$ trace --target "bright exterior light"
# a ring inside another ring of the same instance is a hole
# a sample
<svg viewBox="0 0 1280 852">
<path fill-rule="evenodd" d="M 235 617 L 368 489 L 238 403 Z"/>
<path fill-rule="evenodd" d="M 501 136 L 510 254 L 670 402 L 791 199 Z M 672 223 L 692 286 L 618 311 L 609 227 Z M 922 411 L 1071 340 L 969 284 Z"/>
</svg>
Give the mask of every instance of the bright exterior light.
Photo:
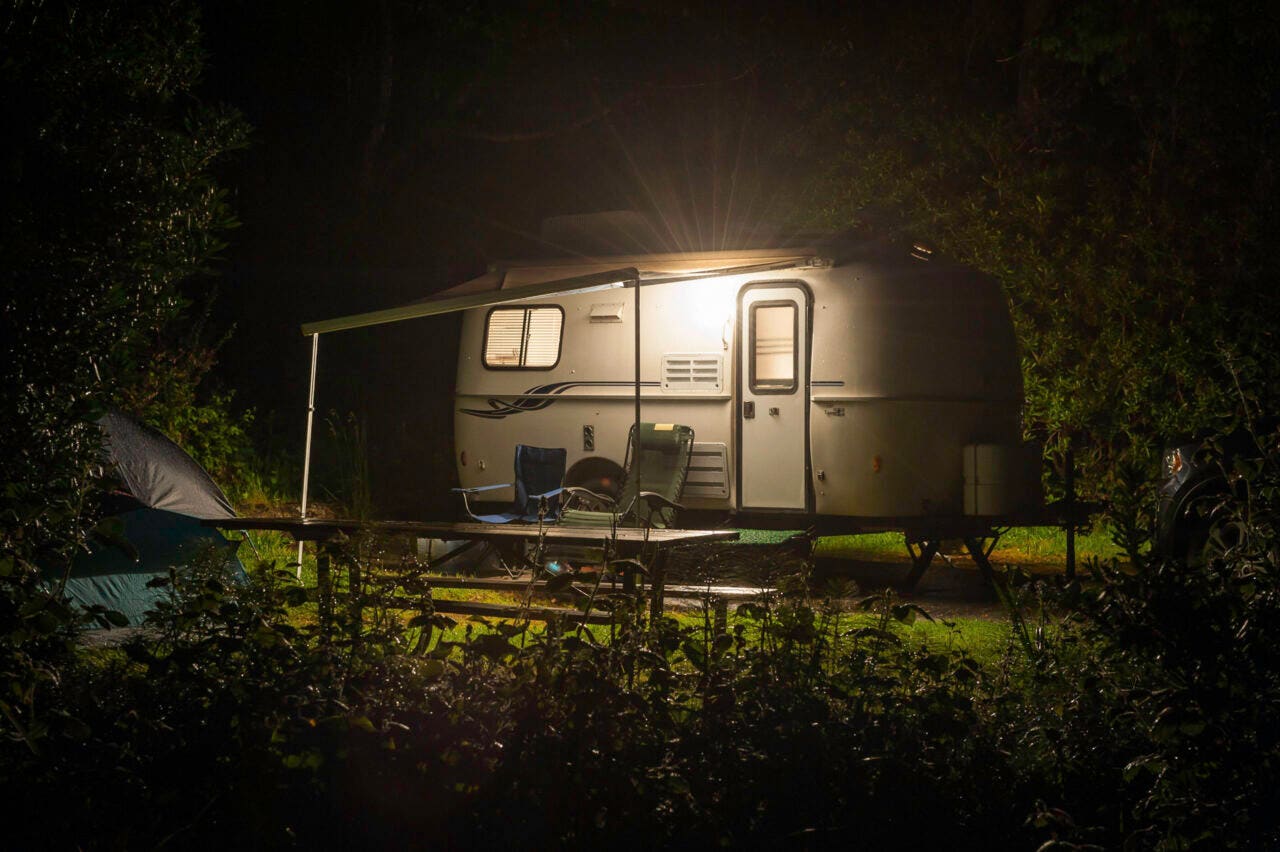
<svg viewBox="0 0 1280 852">
<path fill-rule="evenodd" d="M 732 318 L 735 303 L 736 285 L 731 286 L 719 281 L 706 281 L 700 283 L 691 293 L 681 299 L 680 308 L 682 321 L 705 332 L 714 332 L 725 328 Z"/>
</svg>

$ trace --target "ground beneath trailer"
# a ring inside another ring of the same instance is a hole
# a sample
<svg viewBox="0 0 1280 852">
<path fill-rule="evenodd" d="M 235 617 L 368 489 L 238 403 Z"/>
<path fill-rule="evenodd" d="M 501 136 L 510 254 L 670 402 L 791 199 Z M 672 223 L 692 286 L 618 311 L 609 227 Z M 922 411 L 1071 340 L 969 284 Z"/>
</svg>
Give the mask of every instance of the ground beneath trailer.
<svg viewBox="0 0 1280 852">
<path fill-rule="evenodd" d="M 903 598 L 919 604 L 936 619 L 977 618 L 989 620 L 1008 620 L 1007 610 L 971 560 L 952 556 L 950 565 L 939 558 L 928 570 L 913 592 L 907 593 L 897 589 L 896 585 L 911 567 L 910 561 L 905 558 L 899 562 L 850 561 L 840 567 L 838 576 L 848 576 L 865 595 L 891 589 Z"/>
<path fill-rule="evenodd" d="M 815 559 L 810 587 L 815 594 L 853 603 L 865 596 L 889 590 L 902 599 L 918 603 L 935 618 L 971 618 L 1007 620 L 1007 612 L 970 557 L 957 546 L 938 554 L 916 587 L 911 592 L 900 587 L 912 565 L 905 551 L 900 559 L 883 553 L 871 558 Z M 695 585 L 777 587 L 804 569 L 804 554 L 781 544 L 693 549 L 673 556 L 668 582 Z M 1055 569 L 1042 565 L 1018 566 L 1034 573 L 1052 573 Z M 1013 567 L 997 562 L 997 571 Z"/>
</svg>

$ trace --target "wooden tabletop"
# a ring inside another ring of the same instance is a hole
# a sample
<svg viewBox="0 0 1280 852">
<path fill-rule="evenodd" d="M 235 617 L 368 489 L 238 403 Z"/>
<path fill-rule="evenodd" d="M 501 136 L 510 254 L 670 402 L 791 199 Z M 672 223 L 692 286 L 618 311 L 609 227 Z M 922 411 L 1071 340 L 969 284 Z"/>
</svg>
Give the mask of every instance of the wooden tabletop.
<svg viewBox="0 0 1280 852">
<path fill-rule="evenodd" d="M 425 521 L 365 521 L 353 519 L 300 519 L 296 517 L 243 517 L 205 520 L 202 525 L 223 529 L 250 530 L 271 530 L 287 532 L 299 541 L 325 540 L 338 533 L 368 532 L 413 535 L 419 537 L 449 540 L 464 539 L 480 539 L 494 541 L 509 539 L 535 539 L 542 535 L 548 541 L 583 544 L 599 543 L 612 538 L 618 542 L 632 545 L 646 542 L 663 547 L 687 544 L 738 540 L 738 530 L 691 530 L 658 528 L 647 530 L 620 526 L 614 533 L 607 529 L 569 526 L 558 524 L 544 526 L 540 532 L 537 524 L 488 524 L 469 522 Z"/>
</svg>

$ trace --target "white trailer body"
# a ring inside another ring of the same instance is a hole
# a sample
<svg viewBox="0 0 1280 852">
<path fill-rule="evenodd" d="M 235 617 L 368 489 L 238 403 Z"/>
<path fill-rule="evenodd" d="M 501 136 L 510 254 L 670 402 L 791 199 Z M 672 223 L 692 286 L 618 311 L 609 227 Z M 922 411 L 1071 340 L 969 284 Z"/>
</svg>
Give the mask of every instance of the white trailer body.
<svg viewBox="0 0 1280 852">
<path fill-rule="evenodd" d="M 1039 502 L 1039 477 L 1021 443 L 1022 380 L 1015 338 L 1005 297 L 996 282 L 972 270 L 939 262 L 923 249 L 905 250 L 866 240 L 837 247 L 671 254 L 510 263 L 442 296 L 515 289 L 630 266 L 640 272 L 639 382 L 643 420 L 687 424 L 696 431 L 695 454 L 682 503 L 690 509 L 736 515 L 741 525 L 860 529 L 901 527 L 905 518 L 1011 515 Z M 487 485 L 509 476 L 516 443 L 568 449 L 567 483 L 607 488 L 620 477 L 628 429 L 635 418 L 635 287 L 542 296 L 465 311 L 455 385 L 454 441 L 461 486 Z M 494 491 L 497 502 L 512 495 Z"/>
</svg>

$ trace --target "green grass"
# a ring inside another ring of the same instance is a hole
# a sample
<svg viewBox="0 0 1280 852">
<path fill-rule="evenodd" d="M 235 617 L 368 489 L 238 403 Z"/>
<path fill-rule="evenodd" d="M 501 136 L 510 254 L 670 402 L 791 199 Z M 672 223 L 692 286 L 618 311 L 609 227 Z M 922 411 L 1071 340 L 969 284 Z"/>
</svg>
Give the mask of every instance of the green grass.
<svg viewBox="0 0 1280 852">
<path fill-rule="evenodd" d="M 933 650 L 964 650 L 984 665 L 995 663 L 1007 649 L 1012 638 L 1012 627 L 1007 621 L 972 618 L 955 618 L 945 624 L 940 620 L 932 622 L 922 619 L 901 628 L 905 640 L 914 643 L 923 644 Z"/>
<path fill-rule="evenodd" d="M 1009 644 L 1011 628 L 1006 621 L 975 618 L 949 619 L 947 624 L 920 618 L 910 625 L 894 624 L 894 629 L 906 643 L 922 643 L 933 649 L 962 649 L 985 662 L 996 660 Z M 818 539 L 815 555 L 876 559 L 897 559 L 906 556 L 900 533 L 882 533 Z M 240 557 L 250 571 L 263 561 L 282 568 L 296 562 L 297 546 L 287 534 L 275 532 L 254 532 L 257 556 L 247 544 L 241 546 Z M 1066 550 L 1062 531 L 1047 527 L 1010 530 L 1006 547 L 1036 559 L 1055 559 Z M 476 601 L 519 606 L 523 596 L 516 592 L 469 589 L 433 589 L 433 595 L 441 599 Z M 451 642 L 463 642 L 469 629 L 472 636 L 495 631 L 487 623 L 497 620 L 454 615 L 455 625 L 436 638 Z M 1117 552 L 1104 532 L 1096 532 L 1079 538 L 1077 547 L 1082 559 L 1091 554 L 1112 555 Z M 785 539 L 796 531 L 769 531 L 743 530 L 743 541 L 752 544 L 774 543 Z M 695 608 L 667 612 L 686 628 L 702 628 L 705 614 Z M 315 548 L 308 544 L 302 562 L 302 584 L 313 588 L 316 581 Z M 873 624 L 875 616 L 862 613 L 842 613 L 841 630 Z M 298 623 L 313 622 L 316 616 L 314 603 L 295 609 Z M 598 641 L 607 641 L 609 626 L 595 625 L 589 628 Z M 563 606 L 567 605 L 538 594 L 533 601 L 533 606 Z M 730 606 L 729 629 L 741 620 L 751 630 L 752 621 L 735 616 L 736 607 Z M 546 626 L 539 621 L 529 626 L 530 635 L 540 635 Z M 999 565 L 1002 548 L 992 555 Z"/>
<path fill-rule="evenodd" d="M 924 646 L 934 651 L 953 650 L 965 651 L 984 664 L 997 662 L 1008 647 L 1013 636 L 1011 626 L 1007 621 L 975 618 L 940 619 L 930 620 L 919 616 L 910 625 L 890 620 L 889 629 L 908 647 Z M 823 622 L 823 631 L 825 636 L 844 636 L 857 628 L 880 626 L 879 614 L 859 612 L 841 612 L 830 616 L 830 620 Z M 726 629 L 732 633 L 737 625 L 743 625 L 749 643 L 759 642 L 760 622 L 730 613 Z M 696 631 L 709 626 L 700 612 L 670 613 L 682 626 Z"/>
<path fill-rule="evenodd" d="M 930 621 L 920 618 L 910 625 L 891 622 L 890 629 L 908 647 L 924 646 L 933 651 L 956 650 L 965 651 L 982 664 L 996 664 L 1009 647 L 1013 636 L 1009 622 L 970 618 Z M 497 631 L 492 624 L 497 620 L 454 616 L 456 624 L 435 636 L 433 642 L 464 642 L 468 634 L 473 637 Z M 875 626 L 880 621 L 876 615 L 863 613 L 842 613 L 826 626 L 827 635 L 844 634 L 857 628 Z M 667 613 L 683 627 L 695 632 L 711 628 L 701 612 L 674 611 Z M 749 644 L 759 640 L 759 622 L 730 613 L 726 628 L 731 634 L 737 625 L 743 625 Z M 597 642 L 608 642 L 612 633 L 609 625 L 589 625 L 585 628 Z M 547 628 L 542 622 L 531 622 L 526 630 L 528 639 L 539 637 Z M 518 646 L 522 642 L 518 634 L 512 641 Z M 503 619 L 508 623 L 519 623 L 512 619 Z"/>
<path fill-rule="evenodd" d="M 1064 530 L 1054 527 L 1026 527 L 1009 529 L 1002 537 L 992 559 L 999 559 L 1001 554 L 1005 554 L 1008 561 L 1014 561 L 1019 558 L 1032 562 L 1059 561 L 1066 556 L 1066 534 Z M 1076 535 L 1076 547 L 1077 559 L 1081 561 L 1095 557 L 1101 560 L 1125 557 L 1123 550 L 1113 542 L 1110 528 L 1099 526 L 1087 533 Z"/>
<path fill-rule="evenodd" d="M 1005 621 L 974 618 L 958 618 L 945 622 L 919 618 L 909 625 L 891 621 L 891 628 L 906 644 L 922 644 L 934 650 L 958 649 L 966 651 L 982 662 L 994 662 L 1004 652 L 1010 641 L 1010 625 Z M 240 555 L 248 570 L 253 572 L 273 563 L 277 569 L 293 570 L 290 566 L 296 558 L 296 544 L 285 534 L 269 532 L 254 535 L 257 555 L 245 544 Z M 519 624 L 518 618 L 500 619 L 450 614 L 453 625 L 433 636 L 433 642 L 464 642 L 467 638 L 497 632 L 497 623 Z M 432 590 L 433 596 L 443 600 L 465 600 L 519 606 L 525 598 L 521 592 L 478 589 L 441 588 Z M 827 628 L 835 635 L 875 624 L 879 616 L 871 613 L 843 611 L 833 614 Z M 709 628 L 709 614 L 695 607 L 669 610 L 667 614 L 682 627 L 694 632 Z M 731 633 L 738 624 L 743 626 L 750 642 L 759 641 L 759 622 L 737 614 L 737 606 L 730 605 L 727 628 Z M 289 619 L 295 626 L 314 625 L 317 615 L 316 604 L 312 602 L 291 608 Z M 304 556 L 302 583 L 312 589 L 315 584 L 314 548 L 308 548 Z M 608 642 L 612 632 L 610 625 L 591 625 L 586 628 L 597 642 Z M 531 602 L 533 606 L 568 606 L 567 601 L 538 593 Z M 544 623 L 535 621 L 528 624 L 526 638 L 539 637 L 547 629 Z M 101 653 L 112 659 L 119 655 L 114 649 L 90 652 Z M 411 640 L 416 640 L 417 629 L 405 632 Z M 406 610 L 402 615 L 406 623 L 413 613 Z M 513 641 L 523 644 L 519 634 Z M 342 571 L 335 575 L 340 584 Z"/>
<path fill-rule="evenodd" d="M 907 556 L 902 533 L 870 533 L 868 534 L 824 537 L 817 540 L 813 554 L 817 557 L 840 558 L 858 558 L 899 559 Z"/>
<path fill-rule="evenodd" d="M 739 537 L 735 543 L 739 544 L 758 545 L 779 543 L 794 535 L 799 534 L 803 530 L 770 530 L 748 529 L 738 529 Z"/>
<path fill-rule="evenodd" d="M 1003 534 L 990 558 L 995 566 L 1015 565 L 1039 573 L 1062 570 L 1065 565 L 1066 533 L 1057 527 L 1020 527 L 1009 529 Z M 907 563 L 909 559 L 901 532 L 887 532 L 818 538 L 813 555 L 824 558 Z M 252 534 L 258 549 L 257 558 L 247 544 L 241 547 L 240 555 L 247 568 L 258 559 L 275 561 L 279 567 L 294 563 L 297 557 L 297 546 L 287 534 L 275 532 L 257 532 Z M 1114 558 L 1123 559 L 1125 554 L 1111 541 L 1111 530 L 1101 526 L 1076 537 L 1077 565 L 1094 558 L 1104 561 Z M 776 544 L 801 531 L 741 529 L 739 543 L 749 545 Z M 302 564 L 303 584 L 315 585 L 315 549 L 310 544 L 306 549 Z M 943 542 L 947 553 L 964 554 L 958 542 Z"/>
<path fill-rule="evenodd" d="M 1001 537 L 990 558 L 994 565 L 1015 565 L 1037 571 L 1061 570 L 1065 566 L 1066 548 L 1066 532 L 1057 527 L 1019 527 L 1007 530 Z M 815 546 L 815 556 L 842 559 L 861 559 L 869 561 L 907 561 L 908 557 L 902 535 L 898 533 L 874 533 L 858 535 L 827 537 L 819 539 Z M 1102 560 L 1125 557 L 1122 550 L 1113 543 L 1109 528 L 1099 527 L 1087 533 L 1076 535 L 1076 555 L 1078 565 L 1093 557 Z"/>
</svg>

